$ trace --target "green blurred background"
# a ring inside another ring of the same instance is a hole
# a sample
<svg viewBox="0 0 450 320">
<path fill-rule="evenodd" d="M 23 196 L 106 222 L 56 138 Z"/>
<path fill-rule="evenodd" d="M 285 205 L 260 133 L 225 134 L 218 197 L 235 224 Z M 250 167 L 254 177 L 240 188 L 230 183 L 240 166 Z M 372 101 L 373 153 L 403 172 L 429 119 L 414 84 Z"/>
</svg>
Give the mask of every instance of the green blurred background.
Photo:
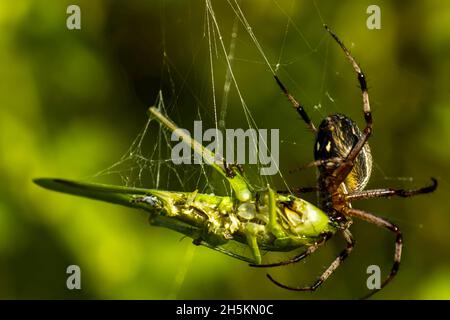
<svg viewBox="0 0 450 320">
<path fill-rule="evenodd" d="M 358 298 L 366 292 L 366 267 L 376 263 L 386 275 L 392 263 L 394 239 L 391 234 L 361 221 L 351 226 L 358 245 L 345 264 L 314 294 L 288 292 L 275 286 L 265 278 L 266 270 L 254 270 L 243 263 L 202 247 L 196 247 L 175 232 L 148 226 L 145 213 L 107 204 L 46 191 L 31 183 L 32 178 L 45 176 L 84 179 L 92 176 L 119 160 L 146 123 L 146 109 L 155 102 L 159 89 L 164 93 L 171 117 L 181 126 L 190 128 L 199 114 L 211 128 L 214 124 L 209 48 L 213 53 L 215 87 L 220 107 L 225 79 L 225 64 L 217 33 L 213 46 L 208 45 L 204 1 L 16 1 L 0 0 L 0 240 L 0 298 L 178 299 L 295 299 Z M 405 240 L 404 253 L 399 275 L 377 298 L 450 299 L 450 216 L 449 212 L 450 112 L 450 3 L 434 0 L 393 4 L 389 1 L 331 1 L 253 0 L 239 3 L 270 62 L 280 64 L 279 74 L 289 88 L 306 106 L 316 124 L 328 113 L 343 112 L 362 125 L 361 98 L 352 69 L 337 46 L 323 30 L 322 23 L 328 23 L 350 48 L 368 76 L 374 119 L 374 137 L 370 140 L 376 166 L 369 187 L 411 187 L 429 184 L 431 176 L 438 178 L 440 185 L 434 194 L 408 199 L 374 200 L 355 203 L 357 207 L 389 218 L 402 228 Z M 239 25 L 233 67 L 240 91 L 260 128 L 281 128 L 280 165 L 286 180 L 293 186 L 314 185 L 314 170 L 292 173 L 288 171 L 312 160 L 313 139 L 275 84 L 269 70 L 243 27 Z M 341 239 L 335 239 L 304 263 L 270 271 L 275 276 L 289 285 L 310 284 L 345 245 Z M 227 50 L 236 16 L 226 2 L 212 0 Z M 246 124 L 236 89 L 231 89 L 228 103 L 227 128 L 245 128 Z M 80 265 L 82 273 L 82 291 L 66 289 L 66 267 L 72 264 Z M 381 7 L 382 30 L 368 30 L 366 8 L 373 3 Z M 81 30 L 68 30 L 66 8 L 70 3 L 81 6 Z M 120 183 L 116 174 L 102 176 L 101 182 Z M 187 181 L 185 187 L 195 189 L 196 181 Z"/>
</svg>

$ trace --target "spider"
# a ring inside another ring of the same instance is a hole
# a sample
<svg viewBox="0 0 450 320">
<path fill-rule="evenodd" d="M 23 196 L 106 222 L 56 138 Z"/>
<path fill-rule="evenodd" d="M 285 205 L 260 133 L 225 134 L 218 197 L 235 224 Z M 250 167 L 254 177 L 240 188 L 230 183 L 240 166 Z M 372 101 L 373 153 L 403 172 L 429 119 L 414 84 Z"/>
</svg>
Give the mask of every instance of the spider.
<svg viewBox="0 0 450 320">
<path fill-rule="evenodd" d="M 386 188 L 370 190 L 364 190 L 370 178 L 372 167 L 372 158 L 368 140 L 372 133 L 372 117 L 366 78 L 359 65 L 344 44 L 328 26 L 323 26 L 342 49 L 357 75 L 362 95 L 365 126 L 362 132 L 354 121 L 342 114 L 334 114 L 327 117 L 316 127 L 303 107 L 275 74 L 276 82 L 312 133 L 315 135 L 314 154 L 315 161 L 307 165 L 307 167 L 318 167 L 319 175 L 316 187 L 298 188 L 294 193 L 311 192 L 318 192 L 320 208 L 329 216 L 330 220 L 338 224 L 339 230 L 346 242 L 346 247 L 312 285 L 304 287 L 293 287 L 282 284 L 268 274 L 267 277 L 275 284 L 283 288 L 296 291 L 315 291 L 341 264 L 353 250 L 355 242 L 349 228 L 352 223 L 352 218 L 357 218 L 380 227 L 385 228 L 395 235 L 395 248 L 394 261 L 389 274 L 384 280 L 379 288 L 373 290 L 363 298 L 368 298 L 386 286 L 395 276 L 399 269 L 401 259 L 403 240 L 399 227 L 386 219 L 352 207 L 351 203 L 356 200 L 396 196 L 407 197 L 433 192 L 437 187 L 437 180 L 433 178 L 430 186 L 411 190 Z M 325 236 L 323 240 L 310 247 L 304 252 L 288 260 L 272 264 L 252 265 L 256 267 L 276 267 L 298 262 L 311 254 L 326 242 L 331 237 Z"/>
</svg>

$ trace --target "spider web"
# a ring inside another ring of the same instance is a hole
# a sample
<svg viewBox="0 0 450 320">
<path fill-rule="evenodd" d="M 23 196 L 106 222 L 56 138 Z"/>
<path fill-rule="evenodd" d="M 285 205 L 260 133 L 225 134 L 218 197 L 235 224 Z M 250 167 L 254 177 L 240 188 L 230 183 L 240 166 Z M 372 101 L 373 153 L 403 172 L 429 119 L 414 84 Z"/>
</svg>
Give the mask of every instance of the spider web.
<svg viewBox="0 0 450 320">
<path fill-rule="evenodd" d="M 259 41 L 239 2 L 235 0 L 227 0 L 228 12 L 217 13 L 212 1 L 206 0 L 203 3 L 204 16 L 202 29 L 204 46 L 201 50 L 204 64 L 207 60 L 208 67 L 206 71 L 209 75 L 208 92 L 205 94 L 196 92 L 195 88 L 189 86 L 190 72 L 183 74 L 174 63 L 166 46 L 167 42 L 176 40 L 167 39 L 165 34 L 167 26 L 163 2 L 161 14 L 163 41 L 162 63 L 164 72 L 162 76 L 170 86 L 169 90 L 160 90 L 153 104 L 182 128 L 186 120 L 177 121 L 177 109 L 186 108 L 185 101 L 181 101 L 179 92 L 188 91 L 196 105 L 192 108 L 195 120 L 204 120 L 205 115 L 212 119 L 214 128 L 223 132 L 227 128 L 236 126 L 226 126 L 230 103 L 230 95 L 234 96 L 233 102 L 237 101 L 246 124 L 244 130 L 252 128 L 258 130 L 259 126 L 248 103 L 245 88 L 240 85 L 235 66 L 236 60 L 247 65 L 263 65 L 268 78 L 287 68 L 303 57 L 296 57 L 285 61 L 283 54 L 287 36 L 292 29 L 306 45 L 310 54 L 315 52 L 318 48 L 311 45 L 290 16 L 277 1 L 273 1 L 273 5 L 286 20 L 281 36 L 282 40 L 278 54 L 270 57 L 266 53 L 264 47 Z M 231 191 L 224 181 L 217 183 L 214 172 L 206 165 L 174 165 L 170 156 L 174 143 L 170 139 L 170 133 L 165 130 L 154 120 L 148 119 L 144 127 L 131 144 L 128 149 L 117 162 L 95 174 L 94 178 L 113 175 L 120 176 L 121 185 L 157 188 L 172 190 L 190 190 L 196 188 L 201 192 L 211 192 L 224 191 L 230 195 Z M 257 187 L 263 188 L 272 181 L 271 177 L 258 175 L 261 166 L 259 162 L 254 166 L 246 166 L 246 174 L 251 176 Z M 236 47 L 242 43 L 253 48 L 252 59 L 236 56 Z M 289 184 L 286 180 L 283 172 L 279 169 L 278 174 L 280 188 L 289 190 Z M 229 15 L 233 16 L 231 30 L 225 26 L 224 19 L 230 20 Z M 314 111 L 321 113 L 321 101 L 313 105 Z M 296 144 L 296 141 L 284 141 L 280 143 Z M 294 1 L 291 1 L 290 7 L 294 7 Z M 327 92 L 329 99 L 334 101 Z"/>
<path fill-rule="evenodd" d="M 217 1 L 206 0 L 187 5 L 189 13 L 194 11 L 203 18 L 192 23 L 186 29 L 187 36 L 194 39 L 191 50 L 186 50 L 186 54 L 192 58 L 188 67 L 179 65 L 178 53 L 174 50 L 177 40 L 168 30 L 174 20 L 173 13 L 165 9 L 170 5 L 162 1 L 161 6 L 161 31 L 163 39 L 161 57 L 162 72 L 160 90 L 153 104 L 181 128 L 186 128 L 191 132 L 193 120 L 202 120 L 204 129 L 211 128 L 224 132 L 226 128 L 258 129 L 263 125 L 258 119 L 258 112 L 273 112 L 270 106 L 257 106 L 247 87 L 249 74 L 256 73 L 267 80 L 268 85 L 274 88 L 285 109 L 291 108 L 288 102 L 284 100 L 273 78 L 275 74 L 280 76 L 293 94 L 305 105 L 310 116 L 315 119 L 322 119 L 326 114 L 338 112 L 346 113 L 346 109 L 327 87 L 327 81 L 330 74 L 337 75 L 337 71 L 329 69 L 329 37 L 324 30 L 319 38 L 309 37 L 297 15 L 296 0 L 282 1 L 274 0 L 263 2 L 278 19 L 276 25 L 269 28 L 253 22 L 255 18 L 250 13 L 253 8 L 245 3 L 237 0 Z M 233 195 L 230 187 L 220 175 L 205 164 L 193 165 L 175 165 L 171 158 L 171 151 L 175 143 L 170 140 L 171 133 L 161 127 L 157 120 L 147 119 L 143 128 L 119 160 L 98 173 L 94 177 L 112 176 L 119 177 L 121 185 L 179 191 L 198 191 L 202 193 L 214 193 L 220 195 Z M 261 163 L 244 166 L 245 173 L 254 187 L 262 189 L 268 184 L 279 190 L 290 190 L 290 186 L 295 186 L 289 172 L 294 167 L 284 165 L 283 148 L 299 155 L 298 165 L 302 165 L 312 160 L 312 140 L 306 131 L 304 124 L 299 121 L 293 123 L 294 130 L 280 133 L 280 167 L 276 176 L 260 176 Z M 316 92 L 311 94 L 297 77 L 295 67 L 302 66 L 311 56 L 322 62 L 317 71 L 318 76 Z M 183 284 L 196 249 L 191 245 L 182 258 L 169 298 L 176 298 Z M 325 22 L 318 6 L 313 2 L 319 31 Z M 278 44 L 274 47 L 266 38 L 269 31 L 275 35 Z M 413 179 L 405 178 L 387 177 L 379 166 L 374 165 L 386 179 Z M 352 71 L 342 56 L 344 68 L 350 75 Z M 269 124 L 265 123 L 263 128 L 277 128 Z M 298 48 L 297 52 L 292 50 L 292 43 Z M 355 96 L 360 93 L 355 89 Z M 295 118 L 295 112 L 290 110 Z"/>
<path fill-rule="evenodd" d="M 205 0 L 194 4 L 189 3 L 187 11 L 202 10 L 203 19 L 188 27 L 191 37 L 201 38 L 199 47 L 191 52 L 192 64 L 185 70 L 175 63 L 172 43 L 178 41 L 167 34 L 167 29 L 173 18 L 165 9 L 168 4 L 161 2 L 162 61 L 161 87 L 153 105 L 170 118 L 181 128 L 192 124 L 192 120 L 201 120 L 222 132 L 227 128 L 239 128 L 240 125 L 228 124 L 229 114 L 236 114 L 246 121 L 243 129 L 259 129 L 261 125 L 254 116 L 261 109 L 250 102 L 251 96 L 240 81 L 244 73 L 250 74 L 259 70 L 270 81 L 272 86 L 281 94 L 273 79 L 273 75 L 279 75 L 294 95 L 298 96 L 312 118 L 321 119 L 327 114 L 335 112 L 347 113 L 347 111 L 327 88 L 327 79 L 331 73 L 340 74 L 328 66 L 330 37 L 323 31 L 320 38 L 311 40 L 300 27 L 301 21 L 296 17 L 296 0 L 268 0 L 263 3 L 270 8 L 270 14 L 280 17 L 277 29 L 278 48 L 264 45 L 264 33 L 253 27 L 248 17 L 252 7 L 238 0 L 217 1 Z M 92 178 L 107 176 L 118 176 L 122 185 L 173 190 L 194 190 L 232 195 L 231 190 L 222 178 L 206 165 L 174 165 L 171 158 L 171 151 L 174 144 L 170 138 L 170 132 L 164 129 L 153 119 L 147 119 L 141 131 L 118 161 L 95 174 Z M 291 68 L 311 56 L 318 56 L 321 62 L 318 93 L 312 95 L 301 89 L 305 86 L 297 80 Z M 259 175 L 262 164 L 244 166 L 246 173 L 256 187 L 263 188 L 269 183 L 274 184 L 280 189 L 290 190 L 291 183 L 286 175 L 292 169 L 280 166 L 277 177 Z M 300 136 L 308 134 L 302 122 L 292 125 L 301 132 L 294 137 L 290 134 L 282 136 L 280 149 L 290 146 L 298 149 Z M 200 76 L 209 80 L 199 89 L 191 83 L 198 75 L 192 75 L 194 68 L 201 69 L 205 70 Z M 389 177 L 376 162 L 375 167 L 386 180 L 412 181 L 413 177 Z M 313 0 L 318 30 L 326 22 L 317 4 Z M 292 50 L 288 50 L 288 43 L 293 43 L 300 48 L 298 54 L 292 55 Z M 189 108 L 191 116 L 187 121 L 179 112 Z M 311 160 L 310 144 L 303 159 Z M 351 68 L 345 65 L 345 71 L 352 75 Z M 269 105 L 263 112 L 272 112 Z M 286 110 L 291 106 L 283 100 Z M 270 124 L 265 124 L 263 128 L 271 128 Z M 342 56 L 342 65 L 347 63 Z M 350 42 L 349 49 L 355 45 Z M 356 89 L 353 94 L 360 95 Z M 204 129 L 211 128 L 204 124 Z M 311 144 L 311 138 L 306 143 Z"/>
<path fill-rule="evenodd" d="M 329 66 L 329 45 L 332 41 L 321 26 L 326 22 L 316 2 L 312 2 L 316 23 L 318 37 L 311 36 L 298 16 L 299 4 L 294 0 L 270 0 L 258 2 L 261 6 L 267 6 L 265 12 L 277 18 L 273 24 L 268 18 L 267 26 L 255 22 L 254 8 L 246 2 L 235 0 L 219 1 L 205 0 L 186 3 L 186 10 L 190 23 L 184 28 L 178 28 L 185 36 L 193 39 L 191 48 L 183 53 L 190 58 L 183 60 L 179 58 L 177 39 L 170 31 L 178 17 L 170 9 L 170 4 L 162 0 L 160 14 L 162 41 L 161 63 L 162 69 L 160 90 L 153 104 L 181 128 L 186 128 L 191 132 L 193 120 L 202 120 L 204 129 L 213 128 L 223 133 L 228 128 L 257 129 L 262 128 L 277 128 L 276 124 L 262 123 L 258 113 L 274 112 L 271 106 L 259 106 L 253 96 L 261 93 L 249 88 L 249 74 L 262 81 L 283 104 L 280 108 L 289 109 L 293 118 L 297 116 L 276 85 L 273 76 L 277 74 L 304 106 L 312 119 L 322 119 L 328 114 L 338 112 L 348 114 L 350 110 L 340 98 L 335 97 L 334 88 L 328 89 L 329 78 L 354 80 L 354 74 L 341 55 L 339 71 Z M 109 176 L 119 177 L 121 185 L 177 191 L 195 191 L 232 196 L 231 188 L 219 174 L 206 165 L 175 165 L 171 158 L 171 151 L 175 143 L 170 140 L 171 133 L 161 127 L 156 120 L 146 119 L 143 128 L 119 160 L 96 174 L 94 178 Z M 293 129 L 279 126 L 280 130 L 280 167 L 277 176 L 260 176 L 261 163 L 244 166 L 245 173 L 254 187 L 262 189 L 269 184 L 278 190 L 288 190 L 292 187 L 306 186 L 315 184 L 314 176 L 306 183 L 296 181 L 289 171 L 312 160 L 312 138 L 299 118 L 297 122 L 291 119 Z M 189 272 L 189 268 L 195 256 L 196 246 L 188 246 L 177 271 L 168 298 L 176 299 Z M 308 67 L 306 62 L 315 60 L 320 62 L 310 67 L 317 76 L 308 87 L 307 79 L 299 77 L 302 68 Z M 384 180 L 412 181 L 413 177 L 389 177 L 375 161 L 374 167 Z M 357 89 L 351 93 L 360 101 L 360 94 Z M 286 156 L 295 153 L 296 162 Z M 350 50 L 354 47 L 353 43 L 345 41 Z M 246 248 L 241 248 L 235 251 L 241 255 Z M 361 109 L 356 107 L 354 113 L 360 115 Z M 179 61 L 187 61 L 182 66 Z M 275 36 L 276 42 L 269 38 Z"/>
</svg>

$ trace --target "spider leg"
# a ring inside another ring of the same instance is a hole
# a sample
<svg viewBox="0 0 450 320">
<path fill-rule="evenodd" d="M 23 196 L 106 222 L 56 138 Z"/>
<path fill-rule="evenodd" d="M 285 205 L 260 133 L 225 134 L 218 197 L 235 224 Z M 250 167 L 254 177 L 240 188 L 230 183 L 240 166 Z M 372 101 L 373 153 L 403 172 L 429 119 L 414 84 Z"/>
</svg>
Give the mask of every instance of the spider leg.
<svg viewBox="0 0 450 320">
<path fill-rule="evenodd" d="M 292 96 L 284 85 L 278 77 L 277 75 L 273 75 L 278 85 L 282 91 L 299 114 L 310 130 L 314 133 L 318 132 L 317 131 L 316 127 L 314 125 L 306 112 L 301 104 Z"/>
<path fill-rule="evenodd" d="M 354 161 L 369 138 L 372 133 L 372 117 L 366 80 L 365 75 L 356 61 L 340 39 L 331 31 L 329 27 L 325 25 L 325 28 L 339 45 L 344 52 L 345 55 L 350 62 L 357 75 L 358 82 L 359 82 L 362 95 L 364 116 L 366 124 L 361 137 L 358 142 L 354 146 L 342 164 L 342 165 L 335 169 L 332 176 L 336 177 L 335 188 L 337 189 L 341 183 L 342 183 L 353 168 Z"/>
<path fill-rule="evenodd" d="M 217 251 L 227 255 L 234 258 L 247 262 L 251 262 L 254 261 L 254 260 L 245 256 L 237 254 L 231 251 L 221 247 L 212 245 L 207 242 L 200 239 L 195 239 L 193 242 L 194 245 L 202 245 L 209 248 Z"/>
<path fill-rule="evenodd" d="M 435 178 L 431 178 L 432 182 L 432 185 L 416 189 L 378 189 L 355 192 L 351 194 L 346 196 L 346 200 L 351 201 L 365 199 L 378 198 L 395 196 L 404 197 L 409 197 L 433 192 L 436 190 L 438 183 Z"/>
<path fill-rule="evenodd" d="M 345 228 L 342 233 L 347 243 L 346 247 L 324 272 L 311 286 L 305 287 L 291 287 L 283 284 L 277 281 L 271 276 L 268 273 L 267 276 L 273 283 L 282 288 L 295 291 L 315 291 L 321 284 L 327 280 L 332 273 L 336 270 L 352 251 L 355 244 L 355 242 L 349 230 Z"/>
<path fill-rule="evenodd" d="M 330 239 L 332 235 L 330 234 L 326 234 L 321 241 L 316 243 L 300 254 L 290 259 L 276 263 L 266 264 L 250 264 L 251 267 L 264 268 L 266 268 L 282 266 L 291 264 L 296 263 L 302 260 L 313 253 L 314 252 L 322 245 L 328 240 Z"/>
<path fill-rule="evenodd" d="M 399 228 L 394 224 L 385 219 L 381 218 L 369 213 L 356 209 L 349 208 L 344 211 L 347 215 L 358 218 L 365 221 L 373 224 L 377 226 L 385 228 L 392 232 L 396 235 L 395 247 L 394 262 L 391 269 L 389 276 L 386 278 L 378 289 L 375 289 L 364 297 L 362 299 L 367 299 L 387 285 L 396 275 L 400 266 L 403 242 L 402 234 Z"/>
</svg>

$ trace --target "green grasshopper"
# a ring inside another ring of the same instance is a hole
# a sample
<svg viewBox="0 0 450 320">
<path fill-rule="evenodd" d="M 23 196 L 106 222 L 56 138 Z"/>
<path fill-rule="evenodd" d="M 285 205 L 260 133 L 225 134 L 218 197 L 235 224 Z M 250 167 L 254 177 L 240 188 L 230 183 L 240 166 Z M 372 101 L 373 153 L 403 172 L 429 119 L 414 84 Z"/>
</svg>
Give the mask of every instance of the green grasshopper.
<svg viewBox="0 0 450 320">
<path fill-rule="evenodd" d="M 205 163 L 211 166 L 227 180 L 233 191 L 232 196 L 222 196 L 211 194 L 203 194 L 196 191 L 189 192 L 166 191 L 155 189 L 133 188 L 119 186 L 71 181 L 62 179 L 44 178 L 34 179 L 35 183 L 42 187 L 60 192 L 146 210 L 150 215 L 150 224 L 171 229 L 191 238 L 196 245 L 202 245 L 241 260 L 257 265 L 262 263 L 261 250 L 285 252 L 301 247 L 314 248 L 328 239 L 337 230 L 338 225 L 329 218 L 326 213 L 307 201 L 290 194 L 275 192 L 268 184 L 266 190 L 256 190 L 247 180 L 237 165 L 228 165 L 217 160 L 217 155 L 186 134 L 156 108 L 152 106 L 149 110 L 149 116 L 155 119 L 164 127 L 179 137 L 192 148 L 195 153 L 202 157 Z M 248 246 L 252 254 L 252 258 L 223 247 L 230 241 L 235 241 Z"/>
</svg>

